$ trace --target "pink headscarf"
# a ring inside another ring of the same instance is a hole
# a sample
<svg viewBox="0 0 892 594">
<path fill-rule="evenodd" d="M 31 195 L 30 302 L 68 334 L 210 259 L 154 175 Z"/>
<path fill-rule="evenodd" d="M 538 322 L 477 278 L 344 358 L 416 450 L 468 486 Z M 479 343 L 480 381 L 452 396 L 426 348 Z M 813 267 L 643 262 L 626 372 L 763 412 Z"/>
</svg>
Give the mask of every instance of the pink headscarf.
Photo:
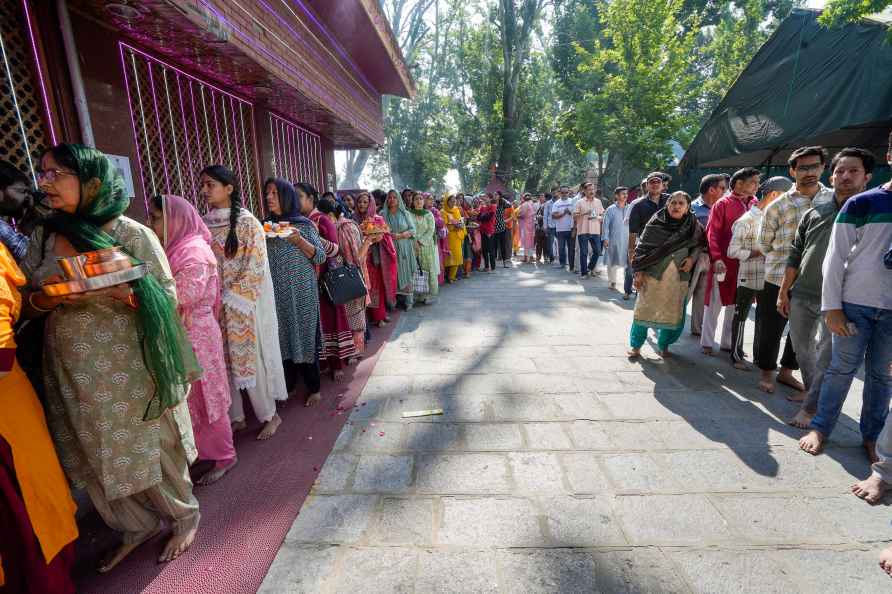
<svg viewBox="0 0 892 594">
<path fill-rule="evenodd" d="M 212 235 L 196 209 L 193 205 L 183 198 L 175 195 L 163 195 L 163 218 L 164 230 L 162 241 L 173 273 L 175 274 L 189 264 L 205 264 L 213 266 L 217 266 L 217 260 L 211 248 Z"/>
</svg>

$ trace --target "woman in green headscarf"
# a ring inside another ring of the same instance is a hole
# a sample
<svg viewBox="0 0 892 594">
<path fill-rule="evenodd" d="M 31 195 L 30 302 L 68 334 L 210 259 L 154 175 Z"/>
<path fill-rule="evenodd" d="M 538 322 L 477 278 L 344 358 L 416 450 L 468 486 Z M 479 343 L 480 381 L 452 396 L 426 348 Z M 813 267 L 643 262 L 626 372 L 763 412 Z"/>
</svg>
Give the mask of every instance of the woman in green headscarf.
<svg viewBox="0 0 892 594">
<path fill-rule="evenodd" d="M 415 298 L 419 301 L 426 304 L 432 304 L 437 298 L 439 287 L 438 277 L 440 270 L 436 224 L 433 214 L 424 207 L 425 198 L 421 192 L 415 192 L 412 197 L 412 207 L 410 212 L 413 216 L 416 232 L 415 237 L 416 247 L 416 253 L 420 267 L 427 275 L 428 281 L 428 292 L 424 294 L 416 294 Z"/>
<path fill-rule="evenodd" d="M 414 218 L 407 210 L 403 201 L 392 189 L 388 194 L 382 214 L 390 229 L 397 252 L 397 298 L 403 305 L 406 310 L 411 309 L 414 299 L 414 293 L 413 280 L 417 265 L 414 246 L 414 238 L 416 233 Z"/>
<path fill-rule="evenodd" d="M 44 361 L 48 422 L 67 476 L 74 485 L 86 489 L 96 509 L 110 527 L 123 533 L 123 543 L 98 566 L 101 572 L 110 570 L 136 547 L 159 533 L 165 519 L 173 527 L 173 533 L 158 561 L 174 560 L 192 544 L 199 521 L 198 501 L 194 498 L 187 465 L 197 457 L 185 395 L 187 387 L 201 372 L 176 311 L 175 283 L 162 247 L 150 229 L 122 215 L 131 202 L 125 194 L 122 177 L 112 162 L 98 150 L 78 145 L 58 145 L 42 156 L 39 183 L 55 213 L 33 233 L 23 269 L 31 287 L 25 293 L 27 317 L 47 316 Z M 41 284 L 60 281 L 61 273 L 56 258 L 114 246 L 121 246 L 134 263 L 144 263 L 150 273 L 136 282 L 92 292 L 52 298 L 40 290 Z"/>
</svg>

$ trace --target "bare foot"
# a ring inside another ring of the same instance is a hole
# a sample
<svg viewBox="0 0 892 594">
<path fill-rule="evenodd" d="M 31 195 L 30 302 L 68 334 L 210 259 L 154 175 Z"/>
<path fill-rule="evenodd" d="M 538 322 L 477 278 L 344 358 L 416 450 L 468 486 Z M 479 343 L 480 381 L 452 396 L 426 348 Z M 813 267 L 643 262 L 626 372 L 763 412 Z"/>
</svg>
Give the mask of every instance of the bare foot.
<svg viewBox="0 0 892 594">
<path fill-rule="evenodd" d="M 190 547 L 194 541 L 197 531 L 197 527 L 182 534 L 175 534 L 171 536 L 159 558 L 159 563 L 165 563 L 176 559 Z"/>
<path fill-rule="evenodd" d="M 879 502 L 889 487 L 889 485 L 882 480 L 875 474 L 871 474 L 869 477 L 852 485 L 851 490 L 854 495 L 873 505 Z"/>
<path fill-rule="evenodd" d="M 305 403 L 305 407 L 310 407 L 320 402 L 321 400 L 321 394 L 318 392 L 311 394 L 307 397 L 307 399 Z"/>
<path fill-rule="evenodd" d="M 784 368 L 777 374 L 777 382 L 783 385 L 785 385 L 797 391 L 804 392 L 806 387 L 792 375 L 792 371 Z"/>
<path fill-rule="evenodd" d="M 710 356 L 714 356 L 714 352 L 712 347 L 702 347 L 701 351 L 703 355 Z"/>
<path fill-rule="evenodd" d="M 815 414 L 810 414 L 803 410 L 799 410 L 793 418 L 788 421 L 788 424 L 801 429 L 809 429 L 811 421 Z"/>
<path fill-rule="evenodd" d="M 760 380 L 758 385 L 759 389 L 769 394 L 773 394 L 775 390 L 775 385 L 772 371 L 765 371 L 761 371 Z"/>
<path fill-rule="evenodd" d="M 268 440 L 275 434 L 278 428 L 281 423 L 281 419 L 278 414 L 275 414 L 272 419 L 271 419 L 265 423 L 263 428 L 257 437 L 257 440 Z"/>
<path fill-rule="evenodd" d="M 873 464 L 879 461 L 876 451 L 876 442 L 868 441 L 863 442 L 863 447 L 866 453 L 871 464 Z"/>
<path fill-rule="evenodd" d="M 206 486 L 213 484 L 219 480 L 230 470 L 237 464 L 237 458 L 222 466 L 215 465 L 212 469 L 200 477 L 196 482 L 197 485 Z"/>
<path fill-rule="evenodd" d="M 813 429 L 800 439 L 799 444 L 800 449 L 812 455 L 818 455 L 822 453 L 824 445 L 825 437 L 818 431 Z"/>
<path fill-rule="evenodd" d="M 673 356 L 672 355 L 668 349 L 669 348 L 662 350 L 660 354 L 663 359 L 671 358 Z"/>
<path fill-rule="evenodd" d="M 879 565 L 888 575 L 892 576 L 892 545 L 883 550 L 880 554 L 880 558 Z"/>
<path fill-rule="evenodd" d="M 751 371 L 752 367 L 748 362 L 740 360 L 742 361 L 735 361 L 732 366 L 736 369 L 744 371 Z"/>
<path fill-rule="evenodd" d="M 158 535 L 163 528 L 159 525 L 156 529 L 146 534 L 135 542 L 131 543 L 123 543 L 116 549 L 108 554 L 101 562 L 97 569 L 98 573 L 106 573 L 110 571 L 133 551 L 144 543 Z"/>
<path fill-rule="evenodd" d="M 628 358 L 632 359 L 636 359 L 640 357 L 640 349 L 636 348 L 631 348 L 627 353 Z"/>
<path fill-rule="evenodd" d="M 247 424 L 245 420 L 240 420 L 242 421 L 236 421 L 231 424 L 232 431 L 235 432 L 244 430 L 247 428 Z"/>
<path fill-rule="evenodd" d="M 796 403 L 800 403 L 804 401 L 806 397 L 806 392 L 802 391 L 796 391 L 791 393 L 786 396 L 786 400 Z"/>
</svg>

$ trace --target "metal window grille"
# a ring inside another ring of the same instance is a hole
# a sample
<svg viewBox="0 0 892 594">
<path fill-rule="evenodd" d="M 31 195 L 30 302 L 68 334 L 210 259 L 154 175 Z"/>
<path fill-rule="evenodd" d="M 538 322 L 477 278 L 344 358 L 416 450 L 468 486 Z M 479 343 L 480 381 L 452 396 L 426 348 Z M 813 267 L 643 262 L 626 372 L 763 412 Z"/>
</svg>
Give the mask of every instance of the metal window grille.
<svg viewBox="0 0 892 594">
<path fill-rule="evenodd" d="M 287 179 L 293 183 L 302 182 L 311 183 L 320 193 L 324 190 L 321 143 L 319 136 L 289 121 L 270 113 L 269 120 L 273 151 L 273 157 L 272 168 L 275 176 Z"/>
<path fill-rule="evenodd" d="M 188 74 L 124 43 L 120 43 L 121 60 L 127 89 L 142 185 L 147 198 L 156 194 L 173 194 L 182 196 L 193 202 L 201 213 L 207 212 L 207 205 L 198 193 L 198 174 L 204 166 L 220 163 L 231 169 L 237 177 L 245 208 L 262 218 L 262 209 L 259 191 L 253 105 L 248 102 Z"/>
<path fill-rule="evenodd" d="M 43 117 L 46 106 L 39 85 L 39 78 L 32 73 L 31 64 L 38 59 L 36 48 L 30 35 L 31 31 L 27 4 L 23 3 L 24 12 L 20 21 L 16 0 L 0 0 L 0 158 L 9 161 L 20 170 L 29 174 L 36 183 L 36 172 L 41 154 L 50 146 L 50 138 Z"/>
</svg>

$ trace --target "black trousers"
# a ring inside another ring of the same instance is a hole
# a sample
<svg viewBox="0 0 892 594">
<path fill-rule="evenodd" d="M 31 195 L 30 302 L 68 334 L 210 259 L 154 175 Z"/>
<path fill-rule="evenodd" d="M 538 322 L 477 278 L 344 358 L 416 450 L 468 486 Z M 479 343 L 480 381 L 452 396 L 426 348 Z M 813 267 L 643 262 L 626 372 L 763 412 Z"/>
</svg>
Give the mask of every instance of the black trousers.
<svg viewBox="0 0 892 594">
<path fill-rule="evenodd" d="M 736 297 L 734 315 L 732 325 L 731 348 L 731 360 L 735 363 L 745 360 L 745 356 L 743 348 L 745 335 L 745 327 L 753 303 L 753 299 L 759 294 L 759 291 L 742 286 L 738 286 L 736 290 Z M 754 359 L 758 357 L 758 342 L 754 342 Z"/>
<path fill-rule="evenodd" d="M 537 229 L 535 232 L 535 242 L 536 260 L 538 261 L 542 259 L 543 257 L 548 258 L 550 254 L 548 250 L 546 250 L 546 236 L 545 231 L 541 229 Z"/>
<path fill-rule="evenodd" d="M 312 363 L 298 363 L 288 360 L 283 361 L 284 372 L 286 383 L 286 388 L 289 393 L 295 388 L 298 379 L 302 379 L 310 395 L 319 392 L 321 387 L 320 374 L 320 368 L 318 359 Z"/>
<path fill-rule="evenodd" d="M 495 270 L 496 252 L 497 249 L 496 244 L 496 239 L 498 235 L 488 235 L 482 232 L 482 250 L 484 262 L 484 269 Z"/>
<path fill-rule="evenodd" d="M 577 236 L 575 228 L 571 233 L 570 239 L 568 243 L 568 264 L 570 272 L 575 271 L 576 252 Z"/>
<path fill-rule="evenodd" d="M 498 251 L 498 258 L 504 262 L 511 259 L 513 255 L 511 241 L 512 243 L 512 236 L 510 231 L 506 230 L 500 232 L 496 232 L 493 237 Z"/>
<path fill-rule="evenodd" d="M 776 305 L 780 287 L 772 283 L 766 282 L 762 291 L 758 292 L 757 299 L 756 326 L 755 337 L 755 361 L 760 370 L 771 371 L 777 369 L 777 360 L 780 349 L 780 342 L 788 320 L 778 312 Z M 783 368 L 794 370 L 798 369 L 798 364 L 792 344 L 788 336 L 780 363 Z"/>
</svg>

